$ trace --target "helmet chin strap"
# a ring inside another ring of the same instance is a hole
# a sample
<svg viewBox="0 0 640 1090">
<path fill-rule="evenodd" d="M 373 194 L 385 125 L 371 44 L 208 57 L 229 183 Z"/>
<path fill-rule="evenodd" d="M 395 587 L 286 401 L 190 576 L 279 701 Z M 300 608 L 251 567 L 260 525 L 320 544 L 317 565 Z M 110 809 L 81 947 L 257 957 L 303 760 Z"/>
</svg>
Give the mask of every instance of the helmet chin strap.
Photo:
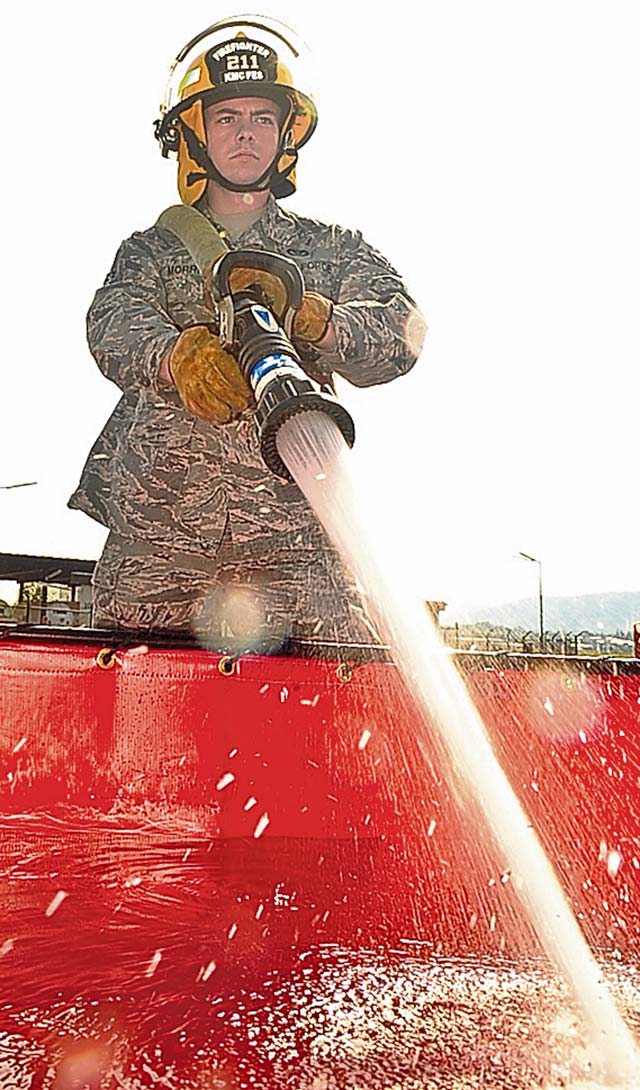
<svg viewBox="0 0 640 1090">
<path fill-rule="evenodd" d="M 211 160 L 206 146 L 195 133 L 180 117 L 175 120 L 185 141 L 190 157 L 201 168 L 201 172 L 191 172 L 187 177 L 187 185 L 205 179 L 215 181 L 223 188 L 233 192 L 245 193 L 269 190 L 275 169 L 281 156 L 286 153 L 292 157 L 292 162 L 286 173 L 289 174 L 296 164 L 298 156 L 297 150 L 292 144 L 288 127 L 292 119 L 293 109 L 291 108 L 281 127 L 279 146 L 271 163 L 256 181 L 243 184 L 234 182 L 222 174 Z"/>
</svg>

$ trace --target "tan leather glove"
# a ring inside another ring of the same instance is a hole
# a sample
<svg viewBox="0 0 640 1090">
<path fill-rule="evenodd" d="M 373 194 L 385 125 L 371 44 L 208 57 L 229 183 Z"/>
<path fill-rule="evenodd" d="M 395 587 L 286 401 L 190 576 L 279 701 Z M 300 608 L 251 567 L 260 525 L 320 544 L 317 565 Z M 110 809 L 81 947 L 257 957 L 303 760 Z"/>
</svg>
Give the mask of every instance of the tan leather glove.
<svg viewBox="0 0 640 1090">
<path fill-rule="evenodd" d="M 253 395 L 241 372 L 237 360 L 222 348 L 218 337 L 205 326 L 192 326 L 181 333 L 171 353 L 169 360 L 169 371 L 183 403 L 188 410 L 202 419 L 217 425 L 228 423 L 240 415 L 253 403 Z"/>
<path fill-rule="evenodd" d="M 333 304 L 330 299 L 319 293 L 310 291 L 304 293 L 301 304 L 296 312 L 293 323 L 293 335 L 315 345 L 322 340 L 327 333 L 331 320 L 333 309 Z"/>
<path fill-rule="evenodd" d="M 313 344 L 320 342 L 327 332 L 331 319 L 333 304 L 328 298 L 318 292 L 305 292 L 293 322 L 293 335 Z M 231 271 L 229 285 L 232 292 L 237 293 L 255 286 L 262 289 L 276 318 L 281 321 L 286 307 L 286 291 L 278 276 L 266 271 L 239 267 Z"/>
</svg>

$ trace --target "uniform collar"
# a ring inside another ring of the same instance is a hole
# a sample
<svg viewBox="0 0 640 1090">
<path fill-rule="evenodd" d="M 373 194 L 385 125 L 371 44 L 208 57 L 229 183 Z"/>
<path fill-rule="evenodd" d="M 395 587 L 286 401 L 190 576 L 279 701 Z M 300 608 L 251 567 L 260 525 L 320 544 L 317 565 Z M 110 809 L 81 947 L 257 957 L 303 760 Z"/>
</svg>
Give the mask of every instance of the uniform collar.
<svg viewBox="0 0 640 1090">
<path fill-rule="evenodd" d="M 271 194 L 259 218 L 250 225 L 240 238 L 254 231 L 258 230 L 269 236 L 273 233 L 292 226 L 292 221 L 289 213 L 280 208 L 274 196 Z M 220 227 L 216 222 L 215 214 L 210 210 L 205 195 L 194 206 L 207 217 L 215 226 Z"/>
<path fill-rule="evenodd" d="M 248 230 L 259 230 L 267 240 L 275 236 L 281 237 L 285 233 L 290 233 L 296 229 L 295 219 L 290 212 L 281 207 L 271 193 L 269 199 L 260 218 Z"/>
</svg>

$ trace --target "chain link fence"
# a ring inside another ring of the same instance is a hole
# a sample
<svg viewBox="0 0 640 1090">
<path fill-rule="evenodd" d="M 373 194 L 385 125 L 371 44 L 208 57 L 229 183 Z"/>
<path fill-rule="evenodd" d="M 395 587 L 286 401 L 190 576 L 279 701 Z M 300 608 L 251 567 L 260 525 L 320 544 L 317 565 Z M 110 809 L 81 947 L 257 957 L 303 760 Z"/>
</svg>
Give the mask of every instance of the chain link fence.
<svg viewBox="0 0 640 1090">
<path fill-rule="evenodd" d="M 527 654 L 580 655 L 612 655 L 624 657 L 634 657 L 634 642 L 631 635 L 596 633 L 584 630 L 578 633 L 559 631 L 547 631 L 541 640 L 540 633 L 532 630 L 510 629 L 500 626 L 455 624 L 441 627 L 444 642 L 455 650 L 520 652 Z"/>
</svg>

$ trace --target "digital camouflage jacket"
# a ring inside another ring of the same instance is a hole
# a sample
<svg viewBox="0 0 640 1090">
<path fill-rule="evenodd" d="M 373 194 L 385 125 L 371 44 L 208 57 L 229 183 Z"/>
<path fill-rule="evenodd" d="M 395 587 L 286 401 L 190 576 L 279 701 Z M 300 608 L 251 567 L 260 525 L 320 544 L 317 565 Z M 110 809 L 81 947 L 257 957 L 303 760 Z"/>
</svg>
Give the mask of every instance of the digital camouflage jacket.
<svg viewBox="0 0 640 1090">
<path fill-rule="evenodd" d="M 193 324 L 212 323 L 212 313 L 204 304 L 201 275 L 176 235 L 156 225 L 124 241 L 103 286 L 96 294 L 88 314 L 88 343 L 101 371 L 124 392 L 89 455 L 78 487 L 69 502 L 124 538 L 158 543 L 170 549 L 214 557 L 222 539 L 260 551 L 277 538 L 282 546 L 294 548 L 308 536 L 318 539 L 315 517 L 297 487 L 271 474 L 262 460 L 251 414 L 218 428 L 195 417 L 184 408 L 175 390 L 158 378 L 160 363 L 183 329 Z M 336 302 L 333 319 L 339 349 L 329 357 L 297 342 L 302 360 L 318 378 L 334 371 L 358 387 L 388 382 L 412 368 L 421 346 L 423 322 L 395 269 L 356 232 L 303 218 L 281 208 L 272 196 L 262 215 L 232 245 L 274 251 L 292 257 L 301 267 L 306 288 L 323 293 Z"/>
</svg>

